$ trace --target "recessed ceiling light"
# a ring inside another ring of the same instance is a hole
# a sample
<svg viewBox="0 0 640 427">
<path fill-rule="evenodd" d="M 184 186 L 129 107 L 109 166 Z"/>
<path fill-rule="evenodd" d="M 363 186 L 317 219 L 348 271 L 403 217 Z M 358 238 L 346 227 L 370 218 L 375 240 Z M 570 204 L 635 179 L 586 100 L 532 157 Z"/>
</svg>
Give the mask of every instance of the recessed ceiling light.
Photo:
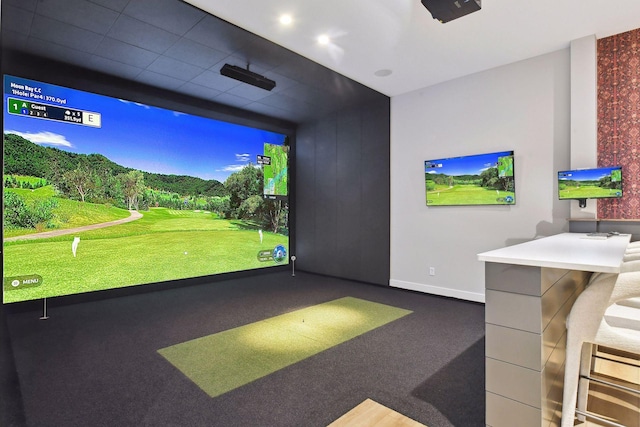
<svg viewBox="0 0 640 427">
<path fill-rule="evenodd" d="M 286 25 L 290 25 L 292 22 L 292 16 L 288 14 L 282 14 L 279 20 L 281 24 Z"/>
<path fill-rule="evenodd" d="M 329 44 L 330 40 L 329 36 L 325 35 L 319 35 L 317 39 L 318 43 L 322 45 L 326 45 Z"/>
<path fill-rule="evenodd" d="M 374 72 L 374 75 L 380 77 L 384 77 L 388 76 L 392 74 L 392 70 L 388 69 L 381 69 Z"/>
</svg>

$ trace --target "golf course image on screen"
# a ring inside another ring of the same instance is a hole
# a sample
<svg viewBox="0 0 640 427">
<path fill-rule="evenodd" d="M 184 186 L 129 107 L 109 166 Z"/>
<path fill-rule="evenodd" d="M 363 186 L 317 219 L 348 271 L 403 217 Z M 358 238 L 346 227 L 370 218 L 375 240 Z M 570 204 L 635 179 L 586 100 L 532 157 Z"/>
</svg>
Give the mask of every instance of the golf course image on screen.
<svg viewBox="0 0 640 427">
<path fill-rule="evenodd" d="M 4 75 L 3 182 L 3 302 L 7 303 L 249 270 L 288 264 L 289 255 L 289 136 L 282 133 L 240 125 L 22 78 Z"/>
<path fill-rule="evenodd" d="M 284 197 L 286 199 L 288 192 L 288 147 L 282 145 L 264 144 L 264 157 L 268 158 L 268 164 L 263 164 L 264 184 L 264 194 L 266 198 L 275 199 Z"/>
<path fill-rule="evenodd" d="M 426 205 L 431 206 L 470 205 L 515 205 L 514 155 L 512 150 L 499 152 L 430 160 L 425 161 L 425 173 Z"/>
<path fill-rule="evenodd" d="M 621 166 L 610 167 L 579 169 L 563 171 L 558 171 L 558 189 L 559 199 L 582 199 L 605 198 L 619 198 L 623 196 L 623 187 L 622 170 Z"/>
</svg>

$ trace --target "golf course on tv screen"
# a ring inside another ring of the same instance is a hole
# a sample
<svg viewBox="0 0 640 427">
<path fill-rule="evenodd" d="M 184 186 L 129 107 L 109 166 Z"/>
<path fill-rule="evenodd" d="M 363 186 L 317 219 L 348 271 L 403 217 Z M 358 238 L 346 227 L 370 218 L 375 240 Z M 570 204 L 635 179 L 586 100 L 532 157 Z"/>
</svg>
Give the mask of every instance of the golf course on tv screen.
<svg viewBox="0 0 640 427">
<path fill-rule="evenodd" d="M 570 170 L 558 172 L 558 189 L 559 199 L 581 199 L 604 198 L 619 198 L 623 196 L 622 181 L 622 170 L 620 166 L 610 167 Z"/>
<path fill-rule="evenodd" d="M 425 161 L 425 174 L 426 202 L 427 206 L 474 205 L 513 205 L 516 201 L 515 195 L 514 162 L 513 151 L 498 152 L 432 160 Z"/>
<path fill-rule="evenodd" d="M 12 76 L 4 75 L 3 182 L 3 302 L 8 303 L 277 266 L 288 263 L 289 243 L 288 165 L 289 135 L 235 124 Z"/>
</svg>

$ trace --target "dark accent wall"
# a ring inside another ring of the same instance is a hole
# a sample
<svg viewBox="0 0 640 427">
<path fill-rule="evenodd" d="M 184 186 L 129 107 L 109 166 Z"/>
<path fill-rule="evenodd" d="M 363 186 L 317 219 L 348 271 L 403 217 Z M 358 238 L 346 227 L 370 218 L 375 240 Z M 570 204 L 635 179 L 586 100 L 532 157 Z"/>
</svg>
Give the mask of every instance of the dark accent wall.
<svg viewBox="0 0 640 427">
<path fill-rule="evenodd" d="M 390 270 L 390 98 L 381 95 L 380 99 L 327 116 L 312 123 L 301 124 L 297 129 L 296 162 L 296 265 L 300 270 L 331 276 L 346 278 L 381 285 L 388 285 Z"/>
</svg>

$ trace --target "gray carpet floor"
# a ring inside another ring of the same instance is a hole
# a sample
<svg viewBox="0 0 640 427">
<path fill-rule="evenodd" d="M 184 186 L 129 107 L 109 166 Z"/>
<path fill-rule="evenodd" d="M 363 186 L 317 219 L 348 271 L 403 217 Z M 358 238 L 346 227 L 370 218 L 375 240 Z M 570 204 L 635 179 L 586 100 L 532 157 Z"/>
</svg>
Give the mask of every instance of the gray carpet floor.
<svg viewBox="0 0 640 427">
<path fill-rule="evenodd" d="M 3 394 L 6 425 L 78 427 L 99 426 L 325 426 L 368 397 L 429 427 L 484 426 L 484 305 L 374 285 L 297 272 L 295 278 L 288 272 L 278 272 L 187 287 L 59 306 L 49 308 L 49 320 L 40 320 L 41 311 L 5 312 L 5 343 L 14 355 L 2 353 L 3 370 L 10 369 L 1 389 Z M 345 296 L 350 296 L 412 310 L 411 314 L 218 397 L 211 398 L 157 353 L 158 349 Z"/>
</svg>

